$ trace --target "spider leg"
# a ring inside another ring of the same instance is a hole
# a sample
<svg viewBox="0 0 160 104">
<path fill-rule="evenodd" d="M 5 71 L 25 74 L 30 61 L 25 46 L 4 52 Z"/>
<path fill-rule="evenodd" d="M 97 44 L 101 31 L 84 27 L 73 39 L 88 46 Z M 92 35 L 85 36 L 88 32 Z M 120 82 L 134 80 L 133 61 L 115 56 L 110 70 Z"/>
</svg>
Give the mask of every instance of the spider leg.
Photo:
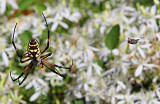
<svg viewBox="0 0 160 104">
<path fill-rule="evenodd" d="M 42 56 L 39 58 L 43 58 L 43 59 L 51 55 L 53 53 L 49 53 L 47 54 Z"/>
<path fill-rule="evenodd" d="M 55 64 L 50 63 L 44 60 L 42 60 L 43 62 L 51 65 L 54 67 L 56 67 L 66 69 L 71 69 L 71 68 L 73 65 L 73 61 L 72 59 L 72 63 L 70 67 L 67 67 L 59 66 Z"/>
<path fill-rule="evenodd" d="M 48 40 L 46 48 L 40 53 L 43 54 L 49 47 L 49 37 L 50 31 L 45 17 L 43 13 L 42 14 L 46 23 L 46 26 L 48 30 Z"/>
<path fill-rule="evenodd" d="M 24 78 L 19 84 L 20 85 L 24 82 L 28 75 L 33 66 L 33 63 L 28 70 L 28 71 Z M 19 82 L 19 79 L 18 80 Z"/>
<path fill-rule="evenodd" d="M 32 59 L 27 59 L 23 61 L 22 62 L 22 57 L 20 60 L 21 63 L 24 63 L 30 60 Z"/>
<path fill-rule="evenodd" d="M 26 58 L 30 56 L 20 55 L 19 53 L 14 42 L 14 36 L 17 24 L 18 23 L 16 23 L 13 34 L 12 43 L 16 51 L 17 55 L 21 58 Z"/>
<path fill-rule="evenodd" d="M 55 70 L 46 65 L 46 64 L 42 62 L 42 65 L 46 66 L 49 70 L 51 70 L 53 73 L 60 75 L 61 77 L 63 77 L 59 72 L 54 66 Z M 55 70 L 56 70 L 56 71 Z"/>
<path fill-rule="evenodd" d="M 27 57 L 22 57 L 24 58 L 29 57 L 28 53 L 26 53 L 23 55 L 21 56 L 25 56 Z M 26 55 L 27 55 L 28 56 L 26 56 Z"/>
<path fill-rule="evenodd" d="M 13 82 L 14 81 L 15 81 L 23 76 L 24 73 L 31 67 L 32 63 L 30 63 L 21 74 L 20 76 L 19 76 L 15 79 L 14 80 L 11 76 L 11 70 L 10 72 L 10 76 Z"/>
</svg>

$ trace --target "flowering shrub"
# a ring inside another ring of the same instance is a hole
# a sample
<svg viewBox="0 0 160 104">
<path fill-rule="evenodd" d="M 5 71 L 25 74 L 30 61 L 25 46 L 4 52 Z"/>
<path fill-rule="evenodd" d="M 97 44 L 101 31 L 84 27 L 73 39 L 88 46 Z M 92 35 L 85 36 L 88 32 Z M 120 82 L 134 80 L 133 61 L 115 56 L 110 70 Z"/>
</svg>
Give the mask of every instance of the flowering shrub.
<svg viewBox="0 0 160 104">
<path fill-rule="evenodd" d="M 56 104 L 84 104 L 88 103 L 89 104 L 93 103 L 98 104 L 106 104 L 110 103 L 115 104 L 129 104 L 127 103 L 143 104 L 147 103 L 152 104 L 160 104 L 160 86 L 159 82 L 160 54 L 159 50 L 160 40 L 159 23 L 160 25 L 160 2 L 156 0 L 152 2 L 148 0 L 145 2 L 142 0 L 138 1 L 112 0 L 61 0 L 63 1 L 49 0 L 44 1 L 36 0 L 0 0 L 0 33 L 0 104 L 16 104 L 20 103 L 25 104 L 35 103 Z M 29 75 L 22 85 L 20 87 L 17 82 L 12 81 L 9 75 L 10 71 L 13 73 L 13 78 L 17 78 L 29 63 L 30 62 L 20 63 L 19 59 L 11 42 L 12 35 L 15 24 L 18 23 L 15 36 L 15 43 L 21 55 L 27 52 L 28 41 L 32 38 L 35 38 L 39 41 L 41 50 L 46 47 L 47 31 L 44 20 L 42 16 L 42 11 L 45 15 L 51 31 L 50 36 L 50 46 L 47 52 L 53 52 L 52 56 L 46 59 L 47 61 L 61 65 L 68 66 L 71 62 L 72 58 L 74 64 L 71 70 L 57 69 L 65 76 L 63 78 L 51 72 L 46 68 L 37 67 L 31 71 Z M 128 38 L 140 39 L 137 44 L 127 44 Z"/>
</svg>

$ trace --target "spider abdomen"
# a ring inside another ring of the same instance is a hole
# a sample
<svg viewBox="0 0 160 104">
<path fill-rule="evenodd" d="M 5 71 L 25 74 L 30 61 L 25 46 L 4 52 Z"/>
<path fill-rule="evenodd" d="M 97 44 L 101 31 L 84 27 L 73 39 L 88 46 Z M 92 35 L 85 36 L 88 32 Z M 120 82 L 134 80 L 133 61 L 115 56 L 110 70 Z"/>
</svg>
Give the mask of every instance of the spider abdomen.
<svg viewBox="0 0 160 104">
<path fill-rule="evenodd" d="M 40 57 L 41 54 L 39 44 L 37 40 L 35 39 L 31 39 L 28 44 L 28 51 L 29 57 L 36 59 Z"/>
</svg>

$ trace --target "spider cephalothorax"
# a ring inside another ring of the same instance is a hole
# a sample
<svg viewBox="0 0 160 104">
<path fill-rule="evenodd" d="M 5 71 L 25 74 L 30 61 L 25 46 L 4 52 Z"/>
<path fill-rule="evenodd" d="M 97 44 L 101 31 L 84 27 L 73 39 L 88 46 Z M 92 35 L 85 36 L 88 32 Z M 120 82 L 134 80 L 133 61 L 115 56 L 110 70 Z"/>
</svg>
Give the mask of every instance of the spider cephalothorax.
<svg viewBox="0 0 160 104">
<path fill-rule="evenodd" d="M 11 72 L 10 71 L 10 76 L 13 81 L 14 81 L 18 80 L 19 82 L 19 77 L 20 79 L 22 75 L 23 77 L 23 75 L 27 70 L 27 72 L 23 80 L 21 80 L 23 81 L 18 84 L 21 85 L 27 77 L 32 67 L 36 66 L 40 66 L 43 67 L 43 64 L 45 66 L 54 73 L 58 74 L 58 75 L 62 76 L 59 72 L 55 67 L 67 69 L 71 69 L 72 66 L 73 66 L 73 62 L 72 60 L 72 64 L 70 67 L 67 67 L 59 66 L 55 64 L 50 63 L 44 60 L 43 59 L 51 55 L 53 53 L 49 53 L 45 55 L 41 55 L 48 49 L 49 45 L 49 36 L 50 32 L 48 26 L 45 16 L 44 17 L 43 12 L 42 14 L 45 20 L 48 31 L 48 40 L 46 48 L 41 52 L 38 41 L 35 39 L 31 39 L 28 44 L 28 52 L 24 55 L 20 55 L 15 45 L 14 40 L 15 28 L 16 30 L 17 23 L 16 23 L 13 34 L 12 43 L 15 49 L 17 54 L 20 58 L 20 62 L 23 63 L 28 62 L 26 61 L 33 60 L 30 63 L 21 74 L 20 76 L 15 79 L 14 80 L 11 76 Z M 54 67 L 54 69 L 53 69 L 47 65 L 45 64 L 48 64 Z M 23 61 L 22 59 L 24 58 L 29 58 L 25 60 Z"/>
</svg>

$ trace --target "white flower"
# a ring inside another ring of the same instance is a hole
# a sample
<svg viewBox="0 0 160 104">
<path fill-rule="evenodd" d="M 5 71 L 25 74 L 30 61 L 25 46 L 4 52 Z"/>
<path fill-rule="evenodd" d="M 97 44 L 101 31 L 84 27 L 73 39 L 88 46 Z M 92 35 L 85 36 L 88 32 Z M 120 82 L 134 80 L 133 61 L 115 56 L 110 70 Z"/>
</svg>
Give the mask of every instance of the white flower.
<svg viewBox="0 0 160 104">
<path fill-rule="evenodd" d="M 18 9 L 18 4 L 17 6 L 16 0 L 0 0 L 0 15 L 4 14 L 4 13 L 6 9 L 6 5 L 9 4 L 14 8 L 12 9 Z"/>
<path fill-rule="evenodd" d="M 151 7 L 151 13 L 154 18 L 155 16 L 155 20 L 156 19 L 160 18 L 160 14 L 156 15 L 157 7 L 158 6 L 154 5 Z"/>
<path fill-rule="evenodd" d="M 51 85 L 54 86 L 59 86 L 64 84 L 64 82 L 62 77 L 52 72 L 47 72 L 49 73 L 44 73 L 44 75 L 46 78 L 45 79 L 46 81 L 50 81 Z"/>
<path fill-rule="evenodd" d="M 143 65 L 139 65 L 135 72 L 135 76 L 137 77 L 138 76 L 142 73 L 143 67 Z"/>
<path fill-rule="evenodd" d="M 2 52 L 2 57 L 4 61 L 6 66 L 8 67 L 9 65 L 9 61 L 8 57 L 5 52 Z"/>
<path fill-rule="evenodd" d="M 61 18 L 61 15 L 57 13 L 55 17 L 56 18 L 48 18 L 48 22 L 51 23 L 53 22 L 53 24 L 51 28 L 51 31 L 55 31 L 57 29 L 58 25 L 60 25 L 64 28 L 67 29 L 68 27 L 68 25 L 66 23 L 62 22 L 63 18 L 62 16 Z"/>
<path fill-rule="evenodd" d="M 101 49 L 98 53 L 98 54 L 101 60 L 102 59 L 103 61 L 107 61 L 108 57 L 107 56 L 112 52 L 107 48 L 105 47 Z"/>
<path fill-rule="evenodd" d="M 79 51 L 80 52 L 76 51 L 79 53 L 78 56 L 80 56 L 81 59 L 84 60 L 84 63 L 88 62 L 90 60 L 91 61 L 94 57 L 94 50 L 95 52 L 99 51 L 99 49 L 94 47 L 88 44 L 91 44 L 87 42 L 83 37 L 79 37 L 77 41 L 78 47 L 77 47 Z M 73 55 L 74 57 L 74 54 L 76 55 L 78 54 L 76 53 L 75 53 L 73 54 L 72 52 L 71 57 Z"/>
<path fill-rule="evenodd" d="M 142 58 L 145 59 L 146 57 L 144 51 L 139 47 L 138 46 L 138 50 Z"/>
<path fill-rule="evenodd" d="M 35 93 L 31 96 L 29 100 L 32 102 L 33 101 L 34 101 L 40 96 L 41 92 L 37 92 Z"/>
<path fill-rule="evenodd" d="M 117 83 L 121 88 L 126 89 L 126 85 L 121 81 L 117 81 Z"/>
<path fill-rule="evenodd" d="M 54 17 L 50 18 L 47 19 L 48 23 L 53 23 L 53 25 L 51 27 L 51 31 L 55 31 L 58 27 L 59 25 L 66 29 L 70 28 L 69 27 L 68 24 L 67 24 L 64 22 L 63 21 L 64 18 L 70 20 L 72 22 L 78 22 L 81 15 L 80 14 L 77 10 L 71 14 L 70 12 L 70 8 L 62 6 L 62 4 L 57 5 L 56 7 L 52 8 L 46 10 L 45 13 L 50 15 L 54 15 Z M 49 10 L 52 9 L 52 11 Z"/>
<path fill-rule="evenodd" d="M 81 15 L 77 10 L 69 16 L 68 19 L 73 22 L 77 22 L 75 23 L 79 22 L 79 20 L 81 16 Z"/>
<path fill-rule="evenodd" d="M 156 5 L 153 5 L 151 8 L 147 7 L 145 8 L 145 12 L 149 17 L 150 18 L 146 17 L 142 16 L 143 17 L 138 16 L 141 18 L 138 18 L 142 21 L 146 20 L 145 21 L 145 22 L 148 28 L 152 30 L 152 32 L 155 32 L 155 30 L 158 31 L 158 23 L 157 25 L 156 20 L 160 18 L 160 14 L 156 14 L 157 9 Z M 150 10 L 150 11 L 149 12 L 149 10 Z"/>
<path fill-rule="evenodd" d="M 27 78 L 20 87 L 24 87 L 22 86 L 27 85 L 25 87 L 26 89 L 30 89 L 32 86 L 35 90 L 35 93 L 30 97 L 30 101 L 34 101 L 35 100 L 42 94 L 46 95 L 44 94 L 46 94 L 48 89 L 48 85 L 47 82 L 46 82 L 42 79 L 40 78 L 42 77 L 37 76 L 40 75 L 40 71 L 39 71 L 37 72 L 36 73 L 36 74 L 32 76 L 28 76 Z M 12 72 L 12 77 L 15 78 L 19 77 L 17 76 L 19 75 L 14 75 Z M 22 76 L 19 80 L 20 81 L 24 80 L 23 79 Z M 36 75 L 37 73 L 38 75 Z M 18 86 L 18 83 L 17 84 Z"/>
<path fill-rule="evenodd" d="M 13 51 L 13 49 L 9 50 L 10 49 L 5 47 L 7 47 L 7 44 L 6 37 L 1 37 L 0 40 L 0 44 L 1 42 L 0 47 L 0 53 L 4 62 L 1 64 L 5 64 L 6 67 L 10 66 L 9 65 L 9 58 L 7 54 L 7 53 L 11 53 L 9 52 Z"/>
</svg>

